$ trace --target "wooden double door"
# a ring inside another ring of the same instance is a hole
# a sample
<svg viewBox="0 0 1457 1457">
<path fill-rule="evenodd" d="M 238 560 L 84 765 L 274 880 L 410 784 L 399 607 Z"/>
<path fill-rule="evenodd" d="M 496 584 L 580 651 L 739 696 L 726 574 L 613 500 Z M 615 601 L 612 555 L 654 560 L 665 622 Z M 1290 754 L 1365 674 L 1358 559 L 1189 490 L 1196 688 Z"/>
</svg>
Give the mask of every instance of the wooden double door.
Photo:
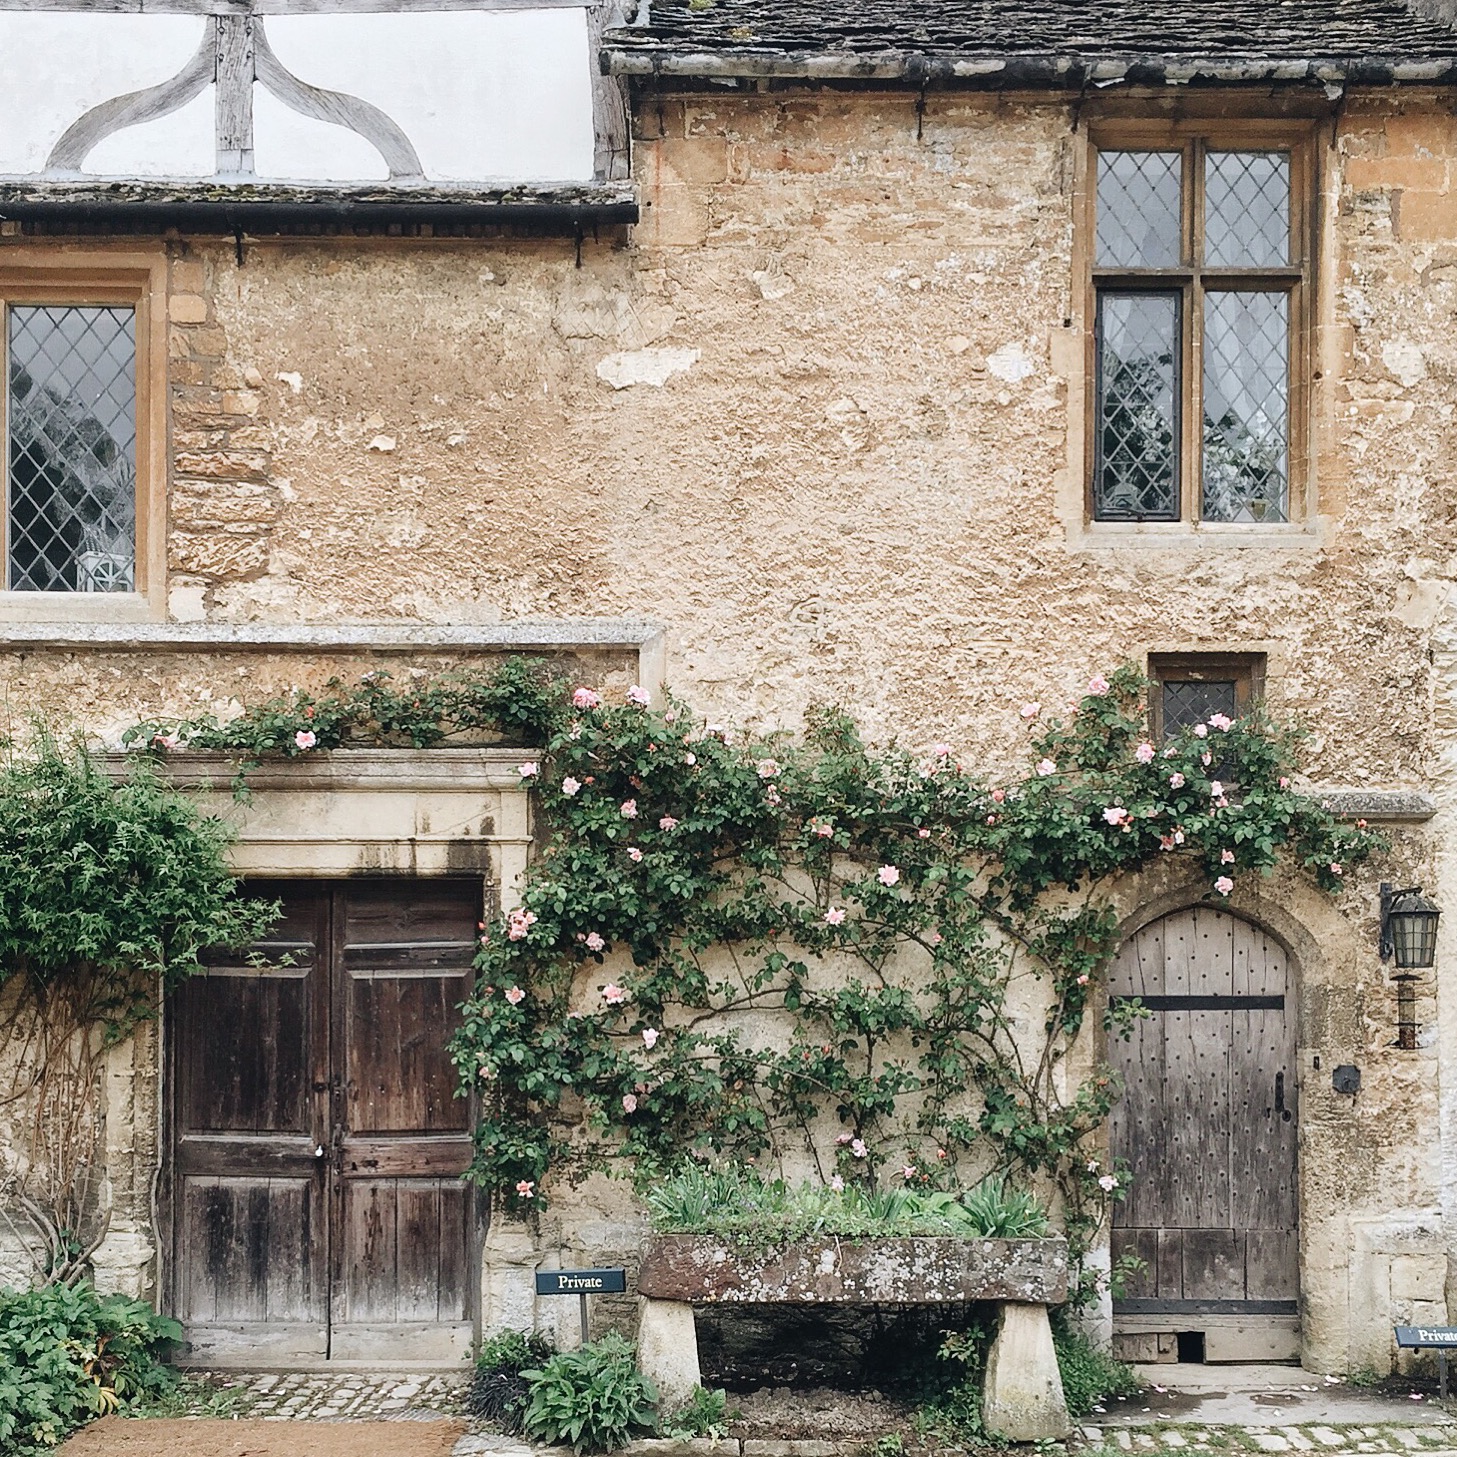
<svg viewBox="0 0 1457 1457">
<path fill-rule="evenodd" d="M 1126 1088 L 1111 1117 L 1111 1151 L 1132 1166 L 1128 1199 L 1114 1207 L 1113 1257 L 1132 1254 L 1144 1267 L 1114 1304 L 1115 1345 L 1126 1358 L 1142 1360 L 1289 1360 L 1298 1359 L 1297 1102 L 1294 990 L 1286 951 L 1261 929 L 1214 907 L 1195 907 L 1163 917 L 1128 940 L 1110 971 L 1110 996 L 1139 998 L 1151 1014 L 1135 1023 L 1130 1040 L 1113 1039 L 1109 1054 Z"/>
<path fill-rule="evenodd" d="M 283 920 L 250 954 L 217 959 L 176 993 L 171 1016 L 172 1158 L 171 1201 L 173 1309 L 186 1328 L 193 1361 L 307 1365 L 326 1360 L 453 1362 L 469 1352 L 474 1338 L 473 1201 L 461 1175 L 471 1159 L 470 1102 L 456 1096 L 457 1079 L 445 1051 L 469 988 L 482 896 L 481 880 L 382 880 L 250 882 L 249 891 L 283 902 Z"/>
</svg>

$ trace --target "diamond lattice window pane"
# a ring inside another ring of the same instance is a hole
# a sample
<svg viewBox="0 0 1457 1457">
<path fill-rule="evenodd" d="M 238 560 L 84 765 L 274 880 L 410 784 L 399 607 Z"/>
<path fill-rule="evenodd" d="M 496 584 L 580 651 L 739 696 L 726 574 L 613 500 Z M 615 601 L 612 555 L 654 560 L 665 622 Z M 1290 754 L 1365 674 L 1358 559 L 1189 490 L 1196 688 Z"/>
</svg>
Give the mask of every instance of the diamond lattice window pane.
<svg viewBox="0 0 1457 1457">
<path fill-rule="evenodd" d="M 1209 152 L 1206 157 L 1205 244 L 1206 267 L 1283 267 L 1290 262 L 1290 156 L 1281 152 Z"/>
<path fill-rule="evenodd" d="M 13 591 L 133 591 L 135 555 L 136 375 L 135 317 L 132 308 L 11 306 L 8 331 L 9 388 L 8 394 L 7 586 Z"/>
<path fill-rule="evenodd" d="M 1171 738 L 1187 727 L 1206 722 L 1217 712 L 1233 719 L 1239 715 L 1236 686 L 1234 681 L 1183 681 L 1165 680 L 1162 685 L 1162 725 L 1164 737 Z"/>
<path fill-rule="evenodd" d="M 1288 520 L 1289 369 L 1289 300 L 1287 294 L 1271 292 L 1220 292 L 1206 294 L 1204 330 L 1203 515 L 1206 520 L 1224 522 L 1283 522 Z"/>
<path fill-rule="evenodd" d="M 1098 360 L 1098 465 L 1095 488 L 1095 517 L 1100 520 L 1166 520 L 1178 517 L 1176 357 L 1179 295 L 1156 293 L 1099 295 Z"/>
<path fill-rule="evenodd" d="M 1103 152 L 1099 154 L 1096 196 L 1096 264 L 1101 267 L 1129 267 L 1152 268 L 1177 267 L 1181 261 L 1181 196 L 1182 152 Z"/>
</svg>

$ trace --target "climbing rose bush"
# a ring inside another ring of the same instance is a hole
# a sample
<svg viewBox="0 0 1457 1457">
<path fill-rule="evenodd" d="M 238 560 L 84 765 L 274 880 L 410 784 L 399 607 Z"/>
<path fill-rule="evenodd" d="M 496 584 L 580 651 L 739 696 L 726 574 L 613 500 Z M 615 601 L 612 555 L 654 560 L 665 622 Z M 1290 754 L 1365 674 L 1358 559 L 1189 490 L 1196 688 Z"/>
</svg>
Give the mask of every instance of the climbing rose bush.
<svg viewBox="0 0 1457 1457">
<path fill-rule="evenodd" d="M 1143 677 L 1130 667 L 1094 679 L 1065 719 L 1026 704 L 1027 774 L 991 783 L 941 744 L 926 753 L 868 747 L 845 712 L 813 713 L 804 737 L 736 738 L 672 701 L 655 710 L 639 688 L 614 705 L 584 686 L 567 697 L 541 754 L 521 767 L 522 782 L 539 792 L 548 843 L 499 921 L 482 928 L 478 984 L 452 1048 L 463 1089 L 481 1100 L 473 1177 L 516 1216 L 543 1209 L 559 1182 L 605 1167 L 646 1178 L 689 1157 L 808 1158 L 825 1182 L 967 1188 L 990 1170 L 1055 1186 L 1076 1261 L 1126 1184 L 1126 1171 L 1099 1164 L 1094 1139 L 1119 1091 L 1107 1067 L 1069 1085 L 1061 1070 L 1118 941 L 1106 883 L 1168 856 L 1190 866 L 1215 904 L 1284 859 L 1331 893 L 1380 842 L 1293 788 L 1298 736 L 1257 714 L 1196 725 L 1162 745 L 1147 738 Z M 1014 987 L 1035 980 L 1043 1025 L 1015 1026 Z M 1122 1002 L 1102 1013 L 1113 1035 L 1124 1032 L 1138 1008 Z"/>
</svg>

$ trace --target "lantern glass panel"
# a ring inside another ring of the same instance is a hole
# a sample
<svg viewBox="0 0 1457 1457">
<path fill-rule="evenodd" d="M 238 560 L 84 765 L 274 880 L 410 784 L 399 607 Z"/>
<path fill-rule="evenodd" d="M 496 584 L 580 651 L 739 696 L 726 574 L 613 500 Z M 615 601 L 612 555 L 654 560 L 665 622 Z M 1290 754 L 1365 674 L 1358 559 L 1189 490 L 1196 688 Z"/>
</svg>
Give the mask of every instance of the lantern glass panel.
<svg viewBox="0 0 1457 1457">
<path fill-rule="evenodd" d="M 1407 909 L 1394 908 L 1389 919 L 1395 964 L 1401 969 L 1425 969 L 1434 966 L 1437 922 L 1440 913 L 1434 909 L 1420 908 Z"/>
</svg>

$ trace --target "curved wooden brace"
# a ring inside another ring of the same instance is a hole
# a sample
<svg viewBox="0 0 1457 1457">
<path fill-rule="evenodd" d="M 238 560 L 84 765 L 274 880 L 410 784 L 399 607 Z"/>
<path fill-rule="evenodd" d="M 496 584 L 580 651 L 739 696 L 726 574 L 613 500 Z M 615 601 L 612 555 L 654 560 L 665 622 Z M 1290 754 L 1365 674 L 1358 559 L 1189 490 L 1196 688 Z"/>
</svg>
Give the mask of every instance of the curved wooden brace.
<svg viewBox="0 0 1457 1457">
<path fill-rule="evenodd" d="M 409 139 L 397 124 L 382 111 L 368 102 L 356 97 L 315 87 L 301 81 L 283 66 L 269 46 L 262 24 L 257 22 L 254 31 L 255 76 L 281 102 L 305 116 L 343 126 L 363 137 L 378 150 L 386 163 L 391 181 L 423 181 L 424 176 L 420 161 Z"/>
<path fill-rule="evenodd" d="M 64 132 L 52 148 L 45 165 L 46 172 L 79 172 L 86 157 L 97 144 L 115 131 L 164 116 L 181 108 L 213 82 L 215 71 L 215 23 L 209 18 L 198 50 L 177 75 L 156 86 L 112 98 L 88 110 Z"/>
</svg>

